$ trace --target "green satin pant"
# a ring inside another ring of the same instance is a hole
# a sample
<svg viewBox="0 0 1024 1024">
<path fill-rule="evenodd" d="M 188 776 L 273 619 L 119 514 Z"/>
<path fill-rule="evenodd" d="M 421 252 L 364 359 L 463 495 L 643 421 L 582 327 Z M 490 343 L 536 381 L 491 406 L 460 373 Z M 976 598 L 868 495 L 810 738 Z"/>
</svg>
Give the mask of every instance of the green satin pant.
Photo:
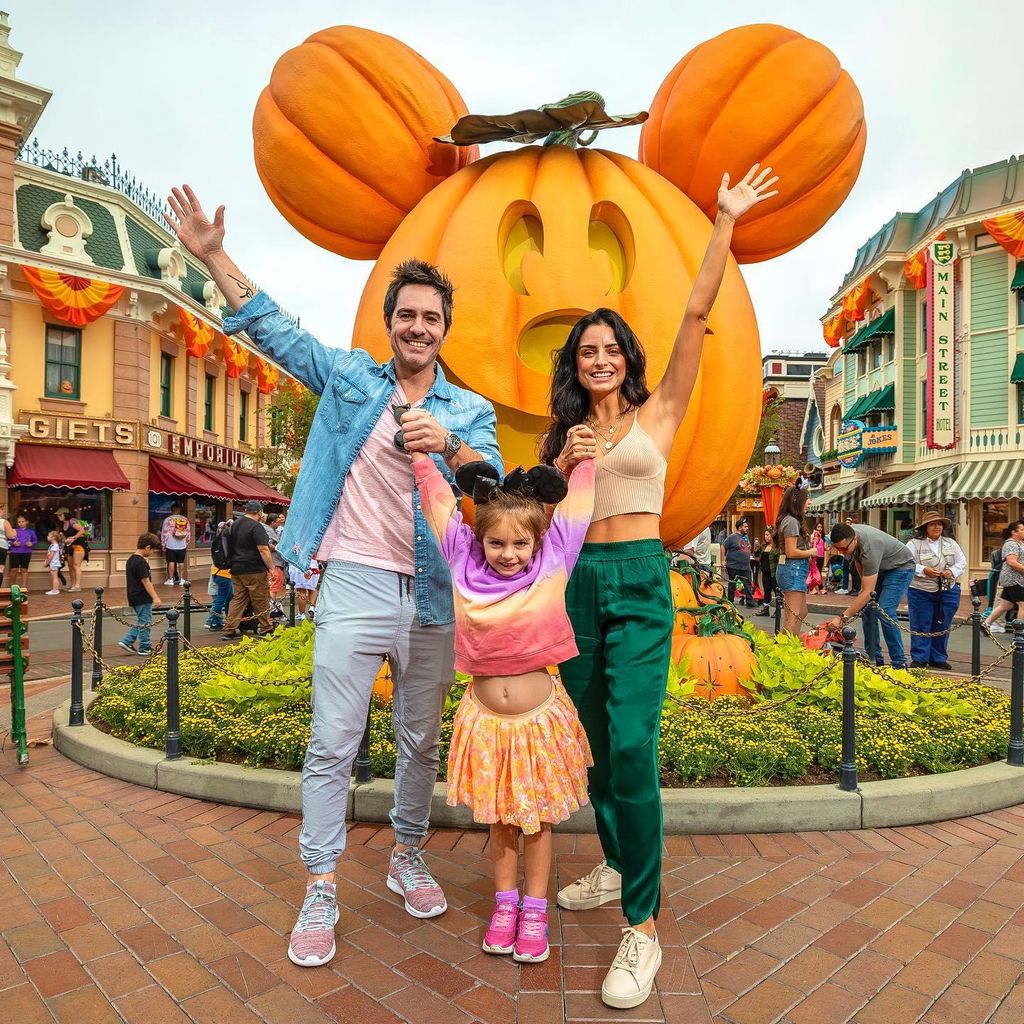
<svg viewBox="0 0 1024 1024">
<path fill-rule="evenodd" d="M 629 925 L 636 925 L 659 913 L 663 839 L 663 825 L 657 756 L 661 713 L 665 692 L 674 616 L 667 562 L 659 540 L 612 543 L 585 544 L 567 587 L 567 610 L 575 632 L 579 656 L 560 665 L 561 679 L 577 708 L 591 746 L 595 764 L 589 772 L 589 792 L 606 861 L 622 874 L 622 907 Z"/>
</svg>

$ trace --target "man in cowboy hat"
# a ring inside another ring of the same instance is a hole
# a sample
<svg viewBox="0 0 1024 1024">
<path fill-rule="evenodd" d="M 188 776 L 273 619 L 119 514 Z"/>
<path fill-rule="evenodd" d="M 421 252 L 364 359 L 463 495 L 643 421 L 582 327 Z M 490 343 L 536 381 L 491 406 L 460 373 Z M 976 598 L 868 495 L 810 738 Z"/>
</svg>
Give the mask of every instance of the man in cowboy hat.
<svg viewBox="0 0 1024 1024">
<path fill-rule="evenodd" d="M 879 618 L 893 668 L 907 668 L 906 657 L 900 629 L 896 622 L 897 609 L 915 575 L 915 562 L 906 545 L 883 531 L 866 525 L 837 524 L 830 533 L 831 545 L 859 568 L 861 579 L 860 595 L 851 602 L 844 614 L 829 621 L 833 627 L 842 628 L 866 607 L 874 591 L 879 611 L 873 631 L 864 623 L 865 643 L 869 657 L 878 665 L 884 664 L 877 629 Z"/>
<path fill-rule="evenodd" d="M 929 510 L 918 523 L 907 546 L 915 562 L 915 575 L 907 592 L 911 632 L 911 667 L 949 670 L 948 653 L 948 632 L 960 601 L 959 579 L 967 569 L 966 557 L 957 542 L 947 535 L 952 521 L 936 510 Z M 922 633 L 939 633 L 935 636 L 912 635 Z"/>
</svg>

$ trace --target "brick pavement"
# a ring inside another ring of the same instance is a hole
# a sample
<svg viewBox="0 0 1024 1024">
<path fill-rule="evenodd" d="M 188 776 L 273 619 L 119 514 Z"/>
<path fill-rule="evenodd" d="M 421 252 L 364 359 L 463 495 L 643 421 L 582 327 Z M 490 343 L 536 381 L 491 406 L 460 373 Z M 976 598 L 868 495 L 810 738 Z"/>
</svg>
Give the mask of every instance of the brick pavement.
<svg viewBox="0 0 1024 1024">
<path fill-rule="evenodd" d="M 626 1020 L 734 1024 L 862 1022 L 866 1024 L 1018 1024 L 1024 1013 L 1024 807 L 938 825 L 861 832 L 675 837 L 667 839 L 661 936 L 666 952 L 657 992 L 643 1007 L 623 1013 L 606 1009 L 596 993 L 620 932 L 615 910 L 552 914 L 554 953 L 547 964 L 521 967 L 479 951 L 491 895 L 484 832 L 434 831 L 426 844 L 430 863 L 446 888 L 451 910 L 427 923 L 406 916 L 383 883 L 390 832 L 368 825 L 355 826 L 340 870 L 342 905 L 336 961 L 316 971 L 292 966 L 284 947 L 302 889 L 296 817 L 211 804 L 124 784 L 75 765 L 50 749 L 35 748 L 27 771 L 15 768 L 9 747 L 0 762 L 0 1018 L 14 1022 L 256 1024 L 324 1024 L 361 1019 L 388 1024 Z M 563 883 L 592 864 L 598 848 L 595 836 L 557 836 L 559 882 Z"/>
</svg>

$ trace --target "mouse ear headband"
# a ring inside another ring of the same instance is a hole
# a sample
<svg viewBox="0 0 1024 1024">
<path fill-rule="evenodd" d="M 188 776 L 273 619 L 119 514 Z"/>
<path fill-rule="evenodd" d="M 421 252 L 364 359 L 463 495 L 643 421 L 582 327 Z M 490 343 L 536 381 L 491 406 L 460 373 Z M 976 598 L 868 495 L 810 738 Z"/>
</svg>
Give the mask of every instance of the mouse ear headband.
<svg viewBox="0 0 1024 1024">
<path fill-rule="evenodd" d="M 515 494 L 546 504 L 557 504 L 567 495 L 568 485 L 565 477 L 552 466 L 538 465 L 526 472 L 519 466 L 501 481 L 496 469 L 485 460 L 462 465 L 455 473 L 456 482 L 461 491 L 471 497 L 476 504 L 483 504 L 493 499 L 498 491 L 508 494 Z"/>
</svg>

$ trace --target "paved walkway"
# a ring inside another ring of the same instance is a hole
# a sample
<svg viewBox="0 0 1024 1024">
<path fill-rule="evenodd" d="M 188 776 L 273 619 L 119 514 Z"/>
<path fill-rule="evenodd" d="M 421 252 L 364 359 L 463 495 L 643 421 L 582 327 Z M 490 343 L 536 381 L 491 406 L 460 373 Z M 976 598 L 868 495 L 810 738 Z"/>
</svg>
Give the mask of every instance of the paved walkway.
<svg viewBox="0 0 1024 1024">
<path fill-rule="evenodd" d="M 79 767 L 47 747 L 33 747 L 31 767 L 18 770 L 8 744 L 0 766 L 0 1016 L 17 1024 L 38 1022 L 160 1024 L 326 1024 L 330 1021 L 423 1024 L 623 1020 L 702 1024 L 823 1024 L 851 1020 L 868 1024 L 1019 1024 L 1024 1014 L 1024 807 L 939 825 L 859 832 L 668 838 L 660 930 L 666 956 L 656 993 L 642 1008 L 622 1013 L 605 1008 L 596 993 L 619 936 L 615 910 L 552 914 L 553 955 L 547 964 L 521 967 L 479 951 L 492 891 L 483 832 L 435 831 L 427 839 L 428 860 L 445 887 L 451 910 L 427 923 L 407 916 L 383 884 L 390 832 L 356 825 L 340 871 L 342 905 L 336 961 L 321 970 L 297 969 L 284 954 L 302 888 L 295 817 L 210 804 L 121 783 Z M 595 836 L 557 836 L 559 885 L 592 865 L 599 850 Z M 46 737 L 46 720 L 36 718 L 29 735 Z"/>
</svg>

